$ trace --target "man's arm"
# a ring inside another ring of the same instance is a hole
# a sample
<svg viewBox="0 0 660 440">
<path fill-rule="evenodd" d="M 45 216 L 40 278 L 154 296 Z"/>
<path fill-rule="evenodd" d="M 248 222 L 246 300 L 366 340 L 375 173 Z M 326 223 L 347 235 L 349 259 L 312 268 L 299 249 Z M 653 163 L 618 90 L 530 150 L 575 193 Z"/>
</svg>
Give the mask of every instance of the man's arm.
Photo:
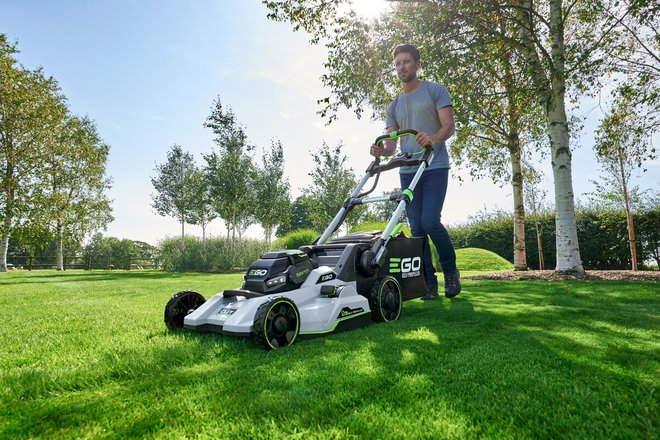
<svg viewBox="0 0 660 440">
<path fill-rule="evenodd" d="M 432 144 L 440 143 L 450 138 L 455 133 L 455 125 L 453 107 L 447 106 L 437 110 L 440 123 L 440 129 L 434 133 L 430 134 L 423 132 L 419 133 L 416 138 L 417 144 L 423 147 Z"/>
</svg>

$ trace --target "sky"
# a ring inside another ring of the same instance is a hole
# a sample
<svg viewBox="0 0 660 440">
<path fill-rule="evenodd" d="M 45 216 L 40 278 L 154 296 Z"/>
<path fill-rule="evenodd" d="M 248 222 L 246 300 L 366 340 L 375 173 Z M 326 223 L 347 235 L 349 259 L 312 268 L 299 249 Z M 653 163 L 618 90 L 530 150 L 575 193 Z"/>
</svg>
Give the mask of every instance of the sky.
<svg viewBox="0 0 660 440">
<path fill-rule="evenodd" d="M 72 113 L 93 118 L 104 141 L 111 147 L 107 171 L 114 183 L 109 193 L 115 218 L 103 235 L 157 243 L 165 237 L 181 234 L 177 220 L 157 215 L 150 205 L 155 164 L 165 162 L 167 152 L 175 143 L 194 155 L 199 165 L 203 163 L 202 155 L 214 149 L 212 132 L 202 126 L 216 97 L 233 110 L 239 122 L 244 125 L 250 142 L 257 147 L 257 160 L 274 138 L 282 141 L 285 157 L 285 173 L 291 184 L 294 197 L 311 184 L 312 151 L 343 142 L 349 165 L 359 177 L 370 163 L 369 144 L 384 131 L 384 123 L 342 111 L 338 120 L 329 125 L 319 116 L 317 100 L 330 95 L 320 79 L 327 53 L 324 47 L 311 45 L 307 34 L 293 31 L 290 24 L 267 20 L 268 9 L 258 0 L 159 0 L 40 0 L 0 0 L 0 32 L 19 45 L 18 61 L 30 70 L 39 67 L 58 81 Z M 467 171 L 454 167 L 443 211 L 443 224 L 455 225 L 482 211 L 513 210 L 510 184 L 503 187 L 487 179 L 473 180 Z M 600 174 L 592 150 L 594 129 L 599 115 L 596 102 L 584 100 L 577 113 L 588 118 L 580 135 L 572 139 L 574 192 L 579 200 L 586 200 Z M 660 187 L 660 161 L 656 160 L 633 183 L 644 189 Z M 357 12 L 365 16 L 388 11 L 383 0 L 356 0 Z M 381 177 L 379 189 L 385 192 L 400 185 L 395 171 Z M 541 166 L 546 175 L 543 185 L 550 199 L 553 193 L 549 158 Z M 220 220 L 213 221 L 206 232 L 220 237 L 227 232 Z M 186 224 L 186 233 L 202 236 L 200 227 Z M 262 230 L 253 225 L 246 235 L 261 239 Z"/>
</svg>

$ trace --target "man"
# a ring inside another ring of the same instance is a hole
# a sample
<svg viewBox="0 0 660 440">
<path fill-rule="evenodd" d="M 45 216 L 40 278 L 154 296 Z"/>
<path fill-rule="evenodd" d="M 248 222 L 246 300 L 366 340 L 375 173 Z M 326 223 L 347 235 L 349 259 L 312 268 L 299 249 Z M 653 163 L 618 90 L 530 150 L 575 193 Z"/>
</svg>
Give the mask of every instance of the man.
<svg viewBox="0 0 660 440">
<path fill-rule="evenodd" d="M 414 46 L 406 44 L 397 46 L 393 53 L 396 72 L 403 85 L 403 90 L 389 106 L 387 114 L 387 133 L 402 129 L 413 129 L 419 132 L 416 138 L 405 137 L 400 140 L 402 152 L 414 153 L 424 146 L 433 145 L 434 159 L 421 177 L 413 193 L 413 200 L 405 207 L 413 236 L 430 237 L 437 249 L 445 280 L 445 297 L 452 298 L 461 292 L 460 275 L 456 265 L 456 257 L 452 242 L 440 219 L 447 188 L 449 169 L 449 159 L 445 143 L 454 133 L 454 117 L 452 103 L 446 88 L 440 84 L 420 80 L 416 74 L 421 65 L 419 51 Z M 425 240 L 423 256 L 428 291 L 422 300 L 434 300 L 438 298 L 438 284 L 428 242 Z M 371 152 L 372 156 L 393 155 L 396 149 L 396 140 L 392 140 L 383 145 L 372 145 Z M 408 188 L 417 167 L 402 167 L 400 171 L 401 188 Z"/>
</svg>

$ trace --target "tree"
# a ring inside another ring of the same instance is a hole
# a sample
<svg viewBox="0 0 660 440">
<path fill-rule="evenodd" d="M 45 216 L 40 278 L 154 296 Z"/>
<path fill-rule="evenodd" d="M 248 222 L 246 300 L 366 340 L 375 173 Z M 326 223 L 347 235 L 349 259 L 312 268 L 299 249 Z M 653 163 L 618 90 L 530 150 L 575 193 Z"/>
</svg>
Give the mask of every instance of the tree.
<svg viewBox="0 0 660 440">
<path fill-rule="evenodd" d="M 194 198 L 195 202 L 191 208 L 189 220 L 191 224 L 199 225 L 202 229 L 202 240 L 206 241 L 206 228 L 210 222 L 218 217 L 211 195 L 209 184 L 203 172 L 196 167 L 190 179 L 192 190 L 196 196 Z"/>
<path fill-rule="evenodd" d="M 44 155 L 44 147 L 66 114 L 65 99 L 61 94 L 57 82 L 52 78 L 46 78 L 40 68 L 33 71 L 23 68 L 14 57 L 18 52 L 16 45 L 9 43 L 5 35 L 0 33 L 0 272 L 6 270 L 7 253 L 11 231 L 25 215 L 36 180 L 33 174 L 43 165 Z"/>
<path fill-rule="evenodd" d="M 334 149 L 330 149 L 324 141 L 322 147 L 311 155 L 315 165 L 313 170 L 308 173 L 312 180 L 311 185 L 303 190 L 303 194 L 307 197 L 307 208 L 312 225 L 312 229 L 319 231 L 325 230 L 357 184 L 356 178 L 352 168 L 346 166 L 347 157 L 342 152 L 343 143 L 339 142 Z M 357 206 L 347 217 L 346 222 L 349 227 L 358 222 L 365 210 L 363 206 Z"/>
<path fill-rule="evenodd" d="M 99 233 L 95 233 L 89 240 L 83 249 L 83 255 L 85 258 L 88 269 L 113 267 L 117 268 L 130 269 L 132 261 L 141 259 L 145 260 L 149 260 L 153 259 L 156 252 L 156 248 L 144 242 L 125 239 L 120 239 L 113 237 L 105 237 Z"/>
<path fill-rule="evenodd" d="M 605 62 L 609 75 L 602 81 L 612 87 L 612 96 L 615 101 L 625 101 L 629 107 L 634 108 L 637 114 L 635 125 L 642 128 L 649 136 L 657 132 L 660 127 L 660 45 L 660 27 L 658 21 L 660 10 L 654 2 L 643 0 L 603 0 L 601 28 L 610 31 L 603 33 L 604 44 L 600 47 L 599 54 Z"/>
<path fill-rule="evenodd" d="M 308 196 L 302 195 L 297 197 L 290 206 L 290 215 L 284 222 L 279 225 L 276 232 L 276 237 L 281 237 L 293 231 L 301 229 L 312 229 L 313 227 L 308 208 L 312 202 Z"/>
<path fill-rule="evenodd" d="M 211 115 L 206 119 L 204 126 L 211 129 L 216 136 L 214 140 L 219 149 L 203 156 L 206 162 L 204 172 L 210 187 L 210 193 L 214 203 L 215 210 L 226 223 L 228 237 L 231 233 L 232 243 L 232 254 L 234 253 L 236 234 L 240 237 L 247 227 L 255 222 L 255 193 L 252 179 L 255 174 L 253 161 L 249 154 L 253 151 L 254 147 L 248 143 L 244 128 L 239 123 L 231 108 L 224 109 L 218 96 L 213 102 Z"/>
<path fill-rule="evenodd" d="M 56 135 L 52 141 L 45 145 L 46 158 L 39 173 L 39 184 L 33 195 L 33 208 L 36 212 L 31 216 L 33 222 L 42 223 L 53 231 L 57 246 L 57 270 L 64 270 L 64 247 L 65 235 L 74 236 L 74 241 L 80 242 L 88 232 L 105 227 L 112 219 L 110 201 L 105 194 L 112 182 L 106 176 L 106 165 L 110 147 L 103 143 L 92 120 L 86 117 L 68 116 L 58 128 Z"/>
<path fill-rule="evenodd" d="M 606 173 L 615 178 L 619 188 L 616 193 L 620 194 L 621 207 L 625 209 L 632 265 L 632 270 L 637 272 L 638 266 L 634 223 L 629 196 L 629 183 L 632 172 L 636 168 L 641 168 L 646 160 L 651 160 L 656 157 L 655 152 L 651 145 L 650 138 L 644 127 L 637 124 L 641 119 L 635 107 L 625 98 L 616 103 L 616 106 L 611 114 L 604 118 L 596 134 L 596 141 L 595 148 L 598 159 Z"/>
<path fill-rule="evenodd" d="M 156 164 L 155 169 L 157 175 L 151 178 L 151 182 L 157 192 L 151 196 L 152 200 L 151 206 L 159 215 L 173 217 L 178 220 L 181 225 L 181 233 L 182 243 L 185 236 L 185 224 L 191 221 L 193 209 L 197 201 L 197 195 L 194 184 L 196 173 L 194 158 L 191 154 L 183 151 L 181 146 L 174 144 L 168 152 L 166 162 L 160 165 Z"/>
<path fill-rule="evenodd" d="M 272 141 L 271 149 L 263 154 L 261 166 L 257 168 L 254 180 L 254 187 L 256 191 L 256 218 L 262 226 L 265 232 L 266 244 L 269 248 L 275 227 L 286 221 L 290 214 L 290 185 L 288 179 L 284 177 L 284 155 L 281 141 Z"/>
</svg>

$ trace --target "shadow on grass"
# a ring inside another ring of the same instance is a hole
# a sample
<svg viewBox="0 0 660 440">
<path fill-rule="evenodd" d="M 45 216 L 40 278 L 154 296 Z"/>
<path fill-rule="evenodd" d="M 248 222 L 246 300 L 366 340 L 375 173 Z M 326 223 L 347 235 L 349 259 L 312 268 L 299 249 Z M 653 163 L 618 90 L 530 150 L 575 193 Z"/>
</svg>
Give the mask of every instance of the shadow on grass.
<svg viewBox="0 0 660 440">
<path fill-rule="evenodd" d="M 11 285 L 30 284 L 58 282 L 90 282 L 120 280 L 151 280 L 174 279 L 186 279 L 207 277 L 215 275 L 220 276 L 225 274 L 168 272 L 157 270 L 143 270 L 127 271 L 119 270 L 115 271 L 101 270 L 95 270 L 91 271 L 66 271 L 62 272 L 50 271 L 36 271 L 19 273 L 22 276 L 16 276 L 2 280 L 4 285 Z"/>
<path fill-rule="evenodd" d="M 654 438 L 658 424 L 657 384 L 658 350 L 657 338 L 658 308 L 657 291 L 639 282 L 632 295 L 602 288 L 596 282 L 590 288 L 599 294 L 576 293 L 584 284 L 484 283 L 467 283 L 463 294 L 453 301 L 406 302 L 401 320 L 298 343 L 284 350 L 265 352 L 256 349 L 249 340 L 183 331 L 171 333 L 156 331 L 149 336 L 149 346 L 143 349 L 107 351 L 105 358 L 106 369 L 84 381 L 19 397 L 14 407 L 1 410 L 6 421 L 0 435 L 81 437 L 103 428 L 111 437 L 159 436 L 262 437 L 301 433 L 319 437 L 406 438 L 498 437 L 513 438 Z M 627 332 L 625 325 L 625 316 L 637 316 L 636 325 Z"/>
</svg>

